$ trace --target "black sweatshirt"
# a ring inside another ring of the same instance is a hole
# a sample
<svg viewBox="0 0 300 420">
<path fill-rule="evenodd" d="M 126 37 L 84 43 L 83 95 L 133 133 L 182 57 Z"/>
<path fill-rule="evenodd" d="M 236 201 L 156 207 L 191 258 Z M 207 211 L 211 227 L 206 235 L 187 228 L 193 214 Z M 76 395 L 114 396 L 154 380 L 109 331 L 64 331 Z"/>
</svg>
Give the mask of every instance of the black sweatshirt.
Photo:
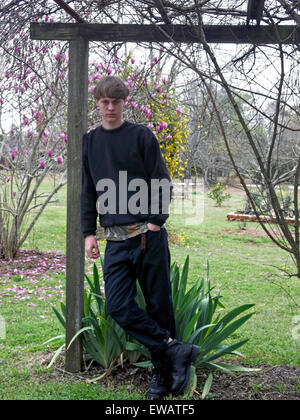
<svg viewBox="0 0 300 420">
<path fill-rule="evenodd" d="M 151 180 L 163 180 L 168 186 L 168 204 L 171 198 L 172 189 L 170 177 L 157 140 L 151 130 L 144 126 L 125 121 L 119 128 L 111 130 L 107 130 L 100 126 L 83 136 L 83 160 L 81 206 L 81 227 L 84 237 L 95 234 L 97 217 L 99 211 L 100 223 L 102 227 L 118 225 L 128 225 L 140 222 L 147 222 L 162 226 L 169 216 L 166 205 L 162 206 L 162 197 L 166 197 L 161 188 L 151 190 Z M 137 200 L 141 183 L 147 186 L 147 194 Z M 112 182 L 115 186 L 115 201 L 107 198 L 108 190 L 113 193 Z M 136 203 L 136 208 L 139 208 L 140 212 L 132 211 L 132 203 Z M 119 182 L 121 173 L 123 177 L 121 183 Z M 156 208 L 150 205 L 156 202 Z M 128 191 L 128 184 L 132 181 L 131 185 Z M 143 200 L 144 205 L 140 206 Z"/>
</svg>

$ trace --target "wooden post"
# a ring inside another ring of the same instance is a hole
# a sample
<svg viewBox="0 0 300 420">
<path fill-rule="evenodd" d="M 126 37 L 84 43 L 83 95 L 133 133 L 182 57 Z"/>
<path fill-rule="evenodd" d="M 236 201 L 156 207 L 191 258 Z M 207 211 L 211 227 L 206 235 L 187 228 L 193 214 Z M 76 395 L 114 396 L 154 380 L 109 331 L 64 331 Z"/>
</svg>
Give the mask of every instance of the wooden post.
<svg viewBox="0 0 300 420">
<path fill-rule="evenodd" d="M 81 233 L 80 224 L 80 200 L 82 173 L 82 137 L 87 128 L 87 112 L 88 70 L 88 41 L 79 38 L 70 41 L 69 48 L 69 89 L 68 112 L 68 148 L 67 209 L 67 238 L 66 293 L 66 345 L 67 347 L 72 338 L 81 327 L 81 322 L 83 315 L 84 262 L 84 241 Z M 66 353 L 66 370 L 70 372 L 77 372 L 81 370 L 82 364 L 82 350 L 81 339 L 77 338 Z"/>
</svg>

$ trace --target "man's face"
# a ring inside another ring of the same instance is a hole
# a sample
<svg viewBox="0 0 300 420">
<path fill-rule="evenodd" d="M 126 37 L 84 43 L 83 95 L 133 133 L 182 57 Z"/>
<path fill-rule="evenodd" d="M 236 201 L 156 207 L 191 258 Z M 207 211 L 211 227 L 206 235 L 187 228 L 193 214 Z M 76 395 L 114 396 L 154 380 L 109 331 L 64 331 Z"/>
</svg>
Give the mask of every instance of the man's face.
<svg viewBox="0 0 300 420">
<path fill-rule="evenodd" d="M 103 126 L 112 127 L 117 126 L 121 123 L 124 106 L 124 99 L 119 99 L 103 97 L 95 101 L 99 109 L 101 114 Z"/>
</svg>

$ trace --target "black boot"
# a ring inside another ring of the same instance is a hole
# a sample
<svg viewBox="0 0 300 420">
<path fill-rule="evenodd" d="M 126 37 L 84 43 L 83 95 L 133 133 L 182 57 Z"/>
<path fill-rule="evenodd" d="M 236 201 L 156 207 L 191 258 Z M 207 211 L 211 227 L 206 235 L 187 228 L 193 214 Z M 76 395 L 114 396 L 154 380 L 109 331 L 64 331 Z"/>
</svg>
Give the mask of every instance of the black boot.
<svg viewBox="0 0 300 420">
<path fill-rule="evenodd" d="M 182 393 L 185 389 L 188 383 L 190 376 L 190 371 L 191 365 L 196 359 L 201 349 L 198 346 L 187 343 L 180 342 L 174 339 L 168 344 L 167 348 L 164 352 L 164 356 L 167 358 L 169 367 L 169 376 L 170 390 L 172 394 L 176 396 Z"/>
<path fill-rule="evenodd" d="M 162 369 L 154 367 L 151 380 L 149 384 L 149 389 L 146 395 L 146 399 L 151 399 L 158 400 L 169 394 L 169 389 L 167 385 L 165 371 Z"/>
</svg>

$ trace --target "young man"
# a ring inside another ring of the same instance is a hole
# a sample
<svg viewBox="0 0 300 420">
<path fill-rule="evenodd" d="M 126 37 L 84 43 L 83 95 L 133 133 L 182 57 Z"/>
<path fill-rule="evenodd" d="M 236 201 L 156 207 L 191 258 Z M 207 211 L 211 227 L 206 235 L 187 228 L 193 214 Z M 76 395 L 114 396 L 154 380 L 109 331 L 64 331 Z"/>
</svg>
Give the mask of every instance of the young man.
<svg viewBox="0 0 300 420">
<path fill-rule="evenodd" d="M 85 238 L 85 251 L 90 258 L 99 258 L 99 251 L 95 235 L 96 231 L 96 222 L 98 213 L 107 240 L 104 261 L 104 276 L 107 311 L 116 322 L 129 334 L 149 349 L 154 367 L 147 398 L 158 399 L 171 392 L 175 395 L 182 393 L 187 385 L 190 373 L 190 366 L 199 352 L 199 348 L 193 345 L 179 342 L 175 339 L 175 327 L 170 280 L 170 254 L 168 244 L 168 235 L 164 224 L 168 216 L 168 209 L 171 196 L 171 180 L 160 150 L 159 143 L 151 131 L 144 126 L 123 121 L 123 113 L 124 103 L 129 93 L 128 89 L 119 78 L 108 76 L 100 80 L 94 91 L 94 96 L 102 118 L 102 124 L 85 135 L 83 139 L 83 168 L 81 206 L 81 219 L 82 231 Z M 146 305 L 146 313 L 135 302 L 137 278 L 144 294 Z"/>
</svg>

